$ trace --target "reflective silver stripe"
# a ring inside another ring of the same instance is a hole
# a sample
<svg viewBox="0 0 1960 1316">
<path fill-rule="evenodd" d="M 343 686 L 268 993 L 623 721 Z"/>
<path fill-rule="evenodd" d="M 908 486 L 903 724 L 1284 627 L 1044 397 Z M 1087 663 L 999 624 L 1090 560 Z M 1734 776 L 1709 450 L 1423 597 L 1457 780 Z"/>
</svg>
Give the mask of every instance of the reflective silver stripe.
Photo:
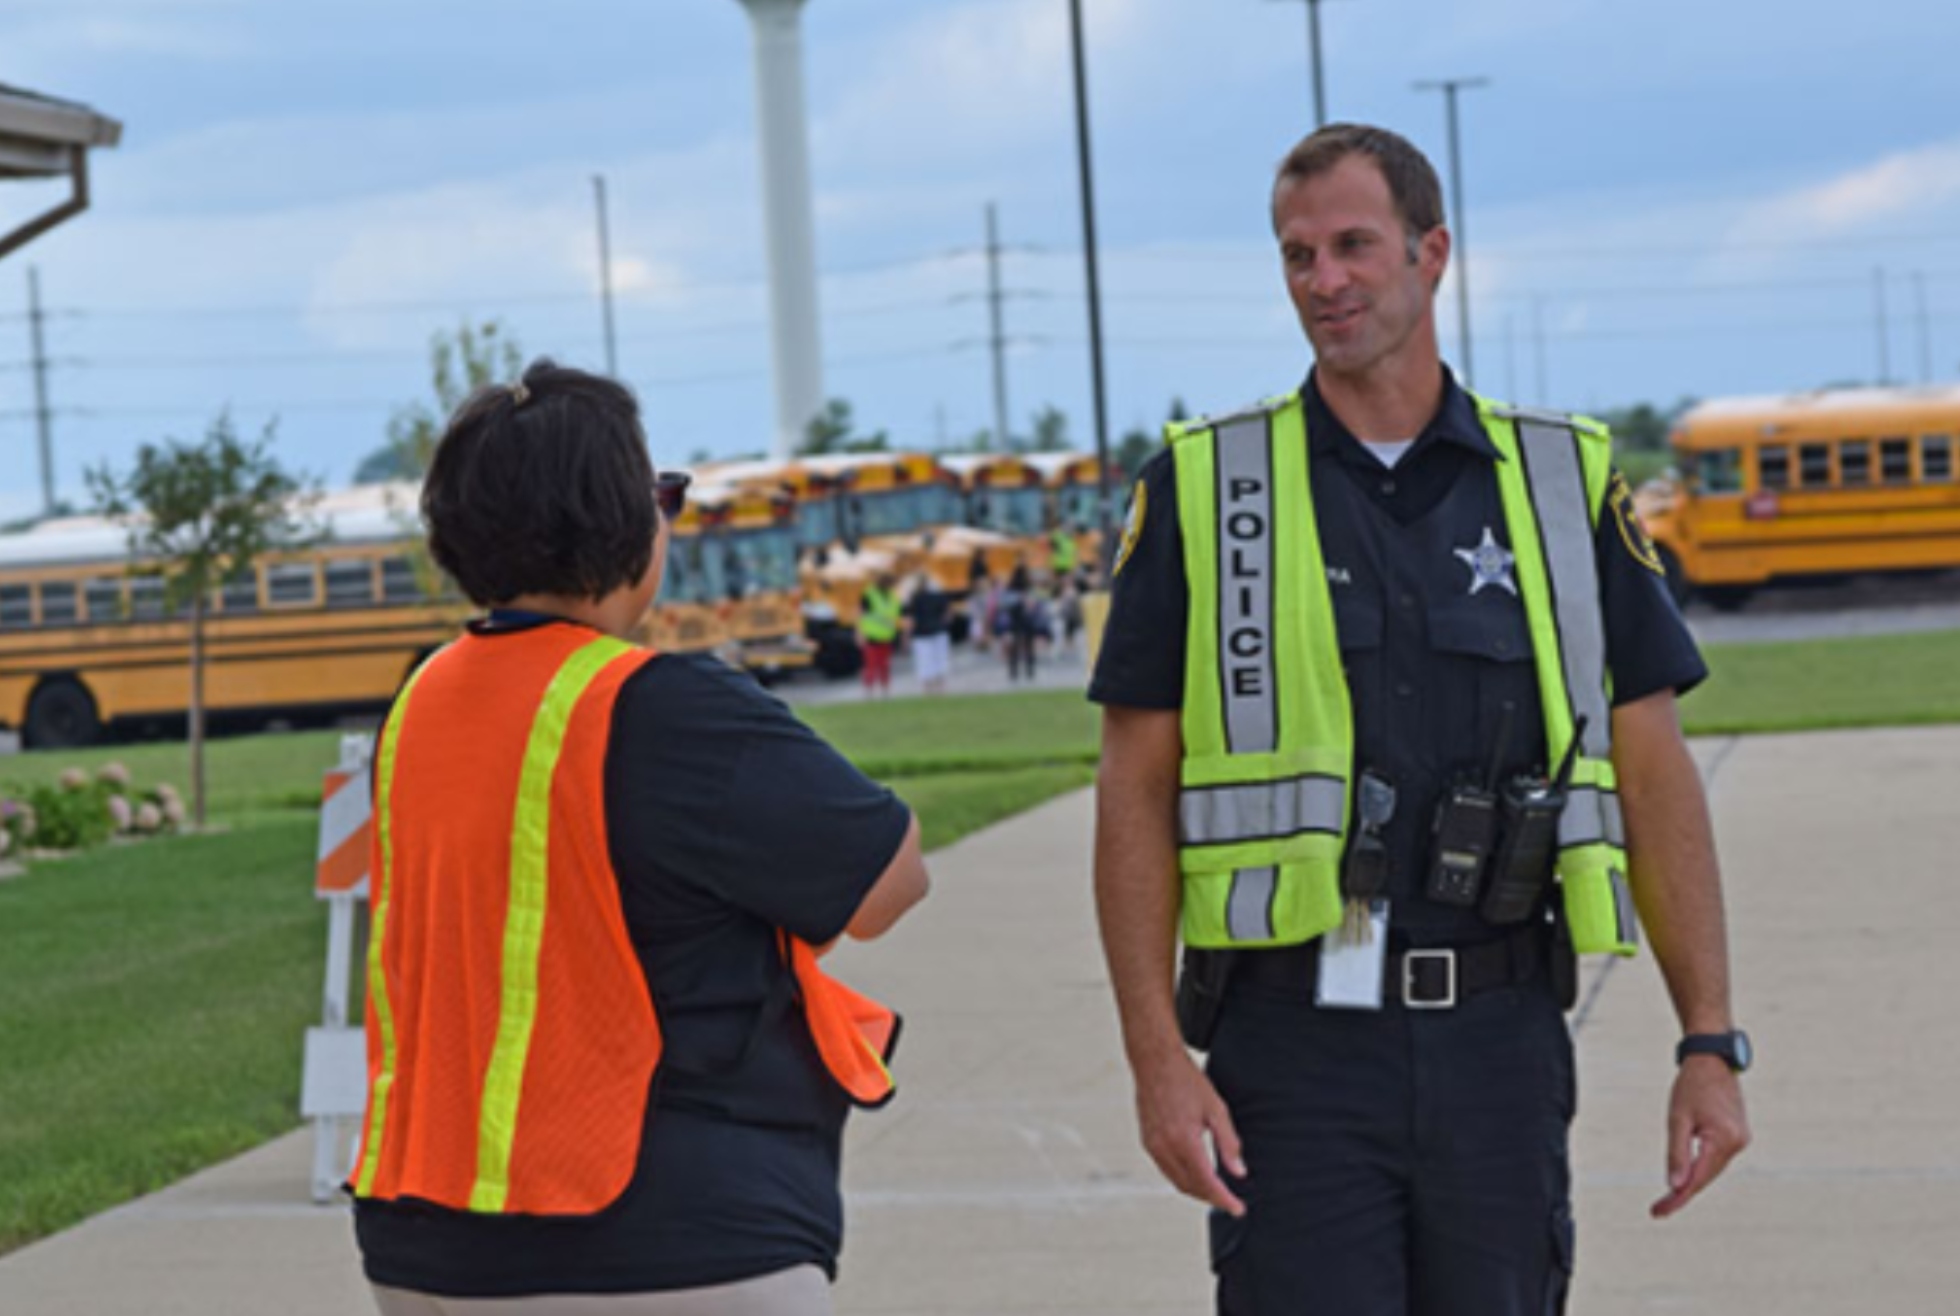
<svg viewBox="0 0 1960 1316">
<path fill-rule="evenodd" d="M 1639 926 L 1637 912 L 1627 880 L 1619 869 L 1608 869 L 1608 877 L 1612 891 L 1619 942 L 1638 946 L 1639 941 Z"/>
<path fill-rule="evenodd" d="M 1604 842 L 1620 849 L 1625 847 L 1624 826 L 1617 793 L 1592 787 L 1575 787 L 1570 790 L 1559 824 L 1559 842 L 1561 849 Z"/>
<path fill-rule="evenodd" d="M 1533 418 L 1519 420 L 1517 426 L 1551 583 L 1564 666 L 1564 676 L 1574 718 L 1588 719 L 1581 753 L 1594 758 L 1607 758 L 1610 752 L 1610 716 L 1606 695 L 1605 645 L 1591 512 L 1577 435 L 1568 426 L 1552 425 Z"/>
<path fill-rule="evenodd" d="M 1268 416 L 1264 411 L 1222 424 L 1215 432 L 1217 564 L 1220 627 L 1218 662 L 1228 751 L 1235 754 L 1272 752 L 1278 745 L 1273 662 L 1273 498 Z"/>
<path fill-rule="evenodd" d="M 1337 777 L 1305 776 L 1274 782 L 1188 788 L 1180 796 L 1180 844 L 1184 846 L 1218 844 L 1286 837 L 1310 831 L 1338 834 L 1342 829 L 1346 799 L 1346 783 Z"/>
<path fill-rule="evenodd" d="M 1270 940 L 1273 936 L 1271 913 L 1277 877 L 1277 868 L 1272 866 L 1235 870 L 1226 911 L 1227 930 L 1233 941 Z"/>
</svg>

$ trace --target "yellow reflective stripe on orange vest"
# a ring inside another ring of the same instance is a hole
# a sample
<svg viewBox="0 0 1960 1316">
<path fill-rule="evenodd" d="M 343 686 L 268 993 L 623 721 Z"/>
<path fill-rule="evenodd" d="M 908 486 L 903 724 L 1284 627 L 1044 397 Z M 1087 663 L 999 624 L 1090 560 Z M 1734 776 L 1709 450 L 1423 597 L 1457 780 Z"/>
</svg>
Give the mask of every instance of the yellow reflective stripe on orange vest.
<svg viewBox="0 0 1960 1316">
<path fill-rule="evenodd" d="M 373 875 L 373 903 L 367 970 L 368 990 L 376 1021 L 382 1055 L 381 1069 L 374 1081 L 367 1128 L 362 1141 L 363 1153 L 356 1179 L 357 1195 L 371 1195 L 380 1161 L 380 1142 L 397 1064 L 395 1029 L 382 961 L 393 882 L 393 851 L 390 807 L 400 729 L 416 684 L 435 657 L 431 656 L 410 675 L 384 727 L 377 750 L 376 792 L 378 801 L 376 824 L 381 858 L 380 871 Z"/>
<path fill-rule="evenodd" d="M 502 962 L 502 989 L 497 1033 L 483 1087 L 478 1139 L 478 1170 L 470 1201 L 472 1211 L 501 1212 L 509 1192 L 509 1168 L 515 1140 L 519 1103 L 537 1009 L 537 970 L 543 942 L 547 888 L 552 782 L 573 712 L 584 692 L 607 665 L 633 648 L 622 640 L 601 636 L 574 652 L 550 683 L 536 713 L 523 761 L 511 841 L 508 901 Z"/>
</svg>

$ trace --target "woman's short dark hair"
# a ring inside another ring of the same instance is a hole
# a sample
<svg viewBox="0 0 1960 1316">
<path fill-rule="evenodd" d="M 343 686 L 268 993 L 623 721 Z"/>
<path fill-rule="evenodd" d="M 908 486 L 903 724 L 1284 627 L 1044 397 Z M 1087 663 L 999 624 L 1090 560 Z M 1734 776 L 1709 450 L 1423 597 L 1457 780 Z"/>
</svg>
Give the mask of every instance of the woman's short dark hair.
<svg viewBox="0 0 1960 1316">
<path fill-rule="evenodd" d="M 613 380 L 538 359 L 515 384 L 486 386 L 467 398 L 452 417 L 436 448 L 422 489 L 421 508 L 434 561 L 480 606 L 493 606 L 530 593 L 597 599 L 643 578 L 650 564 L 658 526 L 653 469 L 634 397 Z"/>
</svg>

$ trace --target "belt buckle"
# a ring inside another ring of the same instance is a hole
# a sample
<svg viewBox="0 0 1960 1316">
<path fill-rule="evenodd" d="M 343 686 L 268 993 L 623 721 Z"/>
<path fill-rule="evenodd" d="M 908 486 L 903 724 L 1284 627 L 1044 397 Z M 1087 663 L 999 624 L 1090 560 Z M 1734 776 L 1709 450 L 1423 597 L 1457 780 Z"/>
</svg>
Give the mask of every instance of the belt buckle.
<svg viewBox="0 0 1960 1316">
<path fill-rule="evenodd" d="M 1409 950 L 1403 954 L 1402 994 L 1404 1007 L 1411 1010 L 1446 1010 L 1455 1008 L 1458 1003 L 1458 963 L 1456 950 L 1446 949 Z M 1420 961 L 1435 961 L 1445 966 L 1444 978 L 1446 986 L 1443 995 L 1436 999 L 1417 996 L 1416 968 Z"/>
</svg>

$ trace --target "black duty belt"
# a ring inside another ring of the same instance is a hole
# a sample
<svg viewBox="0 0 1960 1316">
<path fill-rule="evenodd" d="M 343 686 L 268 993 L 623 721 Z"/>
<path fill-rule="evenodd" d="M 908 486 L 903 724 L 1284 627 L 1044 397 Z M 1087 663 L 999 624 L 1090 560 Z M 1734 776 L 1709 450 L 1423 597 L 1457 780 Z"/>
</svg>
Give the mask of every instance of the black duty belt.
<svg viewBox="0 0 1960 1316">
<path fill-rule="evenodd" d="M 1529 924 L 1499 939 L 1462 947 L 1397 948 L 1393 933 L 1384 966 L 1384 1004 L 1418 1010 L 1447 1010 L 1478 994 L 1532 980 L 1549 960 L 1550 929 Z M 1311 996 L 1317 979 L 1321 944 L 1318 940 L 1301 946 L 1235 952 L 1234 978 L 1264 987 Z"/>
</svg>

